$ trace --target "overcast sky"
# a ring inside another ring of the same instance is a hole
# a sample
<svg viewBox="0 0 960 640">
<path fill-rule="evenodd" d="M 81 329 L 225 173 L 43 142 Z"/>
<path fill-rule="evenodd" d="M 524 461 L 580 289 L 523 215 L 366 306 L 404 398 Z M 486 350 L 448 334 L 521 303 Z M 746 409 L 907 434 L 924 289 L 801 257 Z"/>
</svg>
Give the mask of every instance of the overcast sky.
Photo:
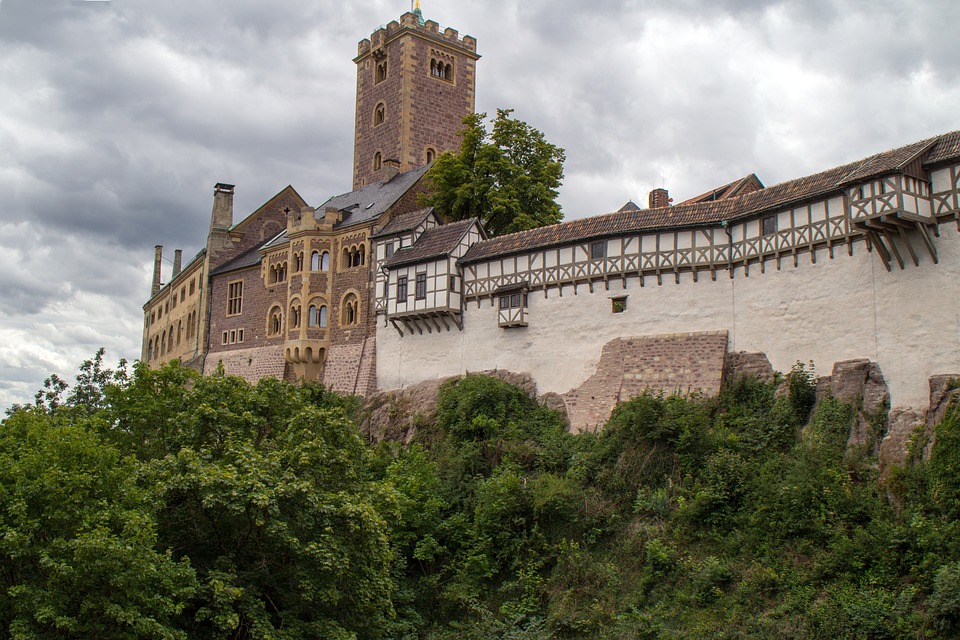
<svg viewBox="0 0 960 640">
<path fill-rule="evenodd" d="M 167 260 L 181 247 L 187 261 L 205 242 L 215 182 L 235 183 L 237 221 L 290 183 L 314 206 L 351 187 L 356 43 L 410 8 L 409 0 L 368 0 L 362 3 L 321 0 L 0 0 L 0 408 L 29 400 L 51 372 L 73 380 L 78 364 L 103 346 L 109 363 L 138 358 L 155 243 L 164 245 Z M 630 198 L 643 207 L 651 187 L 665 186 L 677 202 L 754 171 L 767 186 L 960 127 L 960 3 L 955 0 L 813 0 L 777 2 L 760 0 L 516 0 L 478 2 L 423 0 L 423 16 L 478 38 L 477 109 L 491 113 L 506 106 L 567 151 L 560 201 L 567 219 L 614 211 Z"/>
</svg>

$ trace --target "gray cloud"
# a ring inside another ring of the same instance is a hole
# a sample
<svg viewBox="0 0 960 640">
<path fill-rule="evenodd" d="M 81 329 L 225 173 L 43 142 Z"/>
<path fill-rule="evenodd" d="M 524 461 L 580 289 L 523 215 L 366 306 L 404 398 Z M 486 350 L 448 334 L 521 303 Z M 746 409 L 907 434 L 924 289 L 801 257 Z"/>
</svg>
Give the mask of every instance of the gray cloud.
<svg viewBox="0 0 960 640">
<path fill-rule="evenodd" d="M 350 188 L 356 42 L 407 8 L 405 2 L 319 3 L 302 0 L 196 0 L 81 2 L 66 0 L 0 0 L 0 277 L 0 406 L 28 399 L 51 371 L 70 378 L 77 364 L 104 345 L 110 358 L 137 358 L 154 245 L 162 243 L 169 258 L 177 247 L 192 257 L 206 234 L 214 182 L 236 183 L 236 216 L 246 215 L 290 183 L 313 205 Z M 568 152 L 561 204 L 569 217 L 615 210 L 629 198 L 643 205 L 650 187 L 665 186 L 679 200 L 754 171 L 768 185 L 957 127 L 958 67 L 952 28 L 960 19 L 960 6 L 952 0 L 927 0 L 907 5 L 889 0 L 684 0 L 508 1 L 491 5 L 423 1 L 424 15 L 479 40 L 477 109 L 491 113 L 508 106 Z"/>
</svg>

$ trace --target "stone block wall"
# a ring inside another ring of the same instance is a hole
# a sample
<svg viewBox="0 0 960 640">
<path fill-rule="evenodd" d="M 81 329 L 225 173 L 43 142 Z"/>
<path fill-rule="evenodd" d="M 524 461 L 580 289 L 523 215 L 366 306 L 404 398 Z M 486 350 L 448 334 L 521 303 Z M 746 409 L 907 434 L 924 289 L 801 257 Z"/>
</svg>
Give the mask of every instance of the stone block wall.
<svg viewBox="0 0 960 640">
<path fill-rule="evenodd" d="M 222 352 L 208 355 L 204 365 L 204 374 L 209 375 L 215 372 L 218 366 L 222 363 L 225 374 L 242 377 L 251 384 L 256 384 L 259 379 L 266 377 L 274 377 L 280 379 L 292 379 L 287 370 L 288 368 L 284 360 L 282 350 L 272 347 L 258 347 Z"/>
<path fill-rule="evenodd" d="M 641 337 L 618 338 L 604 345 L 595 374 L 578 387 L 562 395 L 573 432 L 599 429 L 609 417 L 616 404 L 641 394 L 648 389 L 654 392 L 714 395 L 719 392 L 722 382 L 728 338 L 726 331 L 681 333 Z"/>
</svg>

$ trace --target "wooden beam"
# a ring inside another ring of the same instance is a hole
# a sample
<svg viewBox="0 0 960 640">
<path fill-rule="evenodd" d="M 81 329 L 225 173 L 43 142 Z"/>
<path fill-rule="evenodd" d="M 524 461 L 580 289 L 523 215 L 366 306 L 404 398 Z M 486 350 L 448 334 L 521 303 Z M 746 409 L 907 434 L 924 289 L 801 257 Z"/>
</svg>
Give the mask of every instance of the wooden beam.
<svg viewBox="0 0 960 640">
<path fill-rule="evenodd" d="M 936 248 L 933 244 L 928 234 L 927 226 L 917 221 L 915 225 L 923 241 L 935 264 L 939 263 Z"/>
<path fill-rule="evenodd" d="M 891 271 L 890 260 L 891 257 L 879 236 L 874 232 L 868 232 L 867 236 L 870 248 L 871 249 L 876 248 L 878 256 L 880 257 L 885 268 L 888 272 Z"/>
<path fill-rule="evenodd" d="M 882 232 L 884 236 L 889 244 L 888 248 L 890 252 L 896 260 L 902 271 L 906 265 L 905 264 L 902 257 L 897 249 L 889 232 L 885 230 Z"/>
<path fill-rule="evenodd" d="M 912 246 L 912 243 L 907 235 L 907 231 L 904 227 L 900 227 L 899 232 L 902 239 L 915 265 L 915 266 L 919 267 L 919 261 L 917 256 Z"/>
</svg>

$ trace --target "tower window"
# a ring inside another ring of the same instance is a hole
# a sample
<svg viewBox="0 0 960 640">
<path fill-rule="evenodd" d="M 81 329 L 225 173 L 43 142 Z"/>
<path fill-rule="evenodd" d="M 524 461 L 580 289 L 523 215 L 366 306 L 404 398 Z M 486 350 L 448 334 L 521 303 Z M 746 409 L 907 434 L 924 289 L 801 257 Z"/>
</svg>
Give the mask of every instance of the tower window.
<svg viewBox="0 0 960 640">
<path fill-rule="evenodd" d="M 430 74 L 433 77 L 453 82 L 453 69 L 452 64 L 444 62 L 441 60 L 434 59 L 431 59 Z"/>
<path fill-rule="evenodd" d="M 373 165 L 373 171 L 379 171 L 382 167 L 382 155 L 379 151 L 374 154 Z"/>
<path fill-rule="evenodd" d="M 379 103 L 376 107 L 374 112 L 374 116 L 373 125 L 377 126 L 384 123 L 385 117 L 385 106 L 383 103 Z"/>
<path fill-rule="evenodd" d="M 387 75 L 387 62 L 385 59 L 377 63 L 375 71 L 375 83 L 379 83 L 386 79 Z"/>
</svg>

